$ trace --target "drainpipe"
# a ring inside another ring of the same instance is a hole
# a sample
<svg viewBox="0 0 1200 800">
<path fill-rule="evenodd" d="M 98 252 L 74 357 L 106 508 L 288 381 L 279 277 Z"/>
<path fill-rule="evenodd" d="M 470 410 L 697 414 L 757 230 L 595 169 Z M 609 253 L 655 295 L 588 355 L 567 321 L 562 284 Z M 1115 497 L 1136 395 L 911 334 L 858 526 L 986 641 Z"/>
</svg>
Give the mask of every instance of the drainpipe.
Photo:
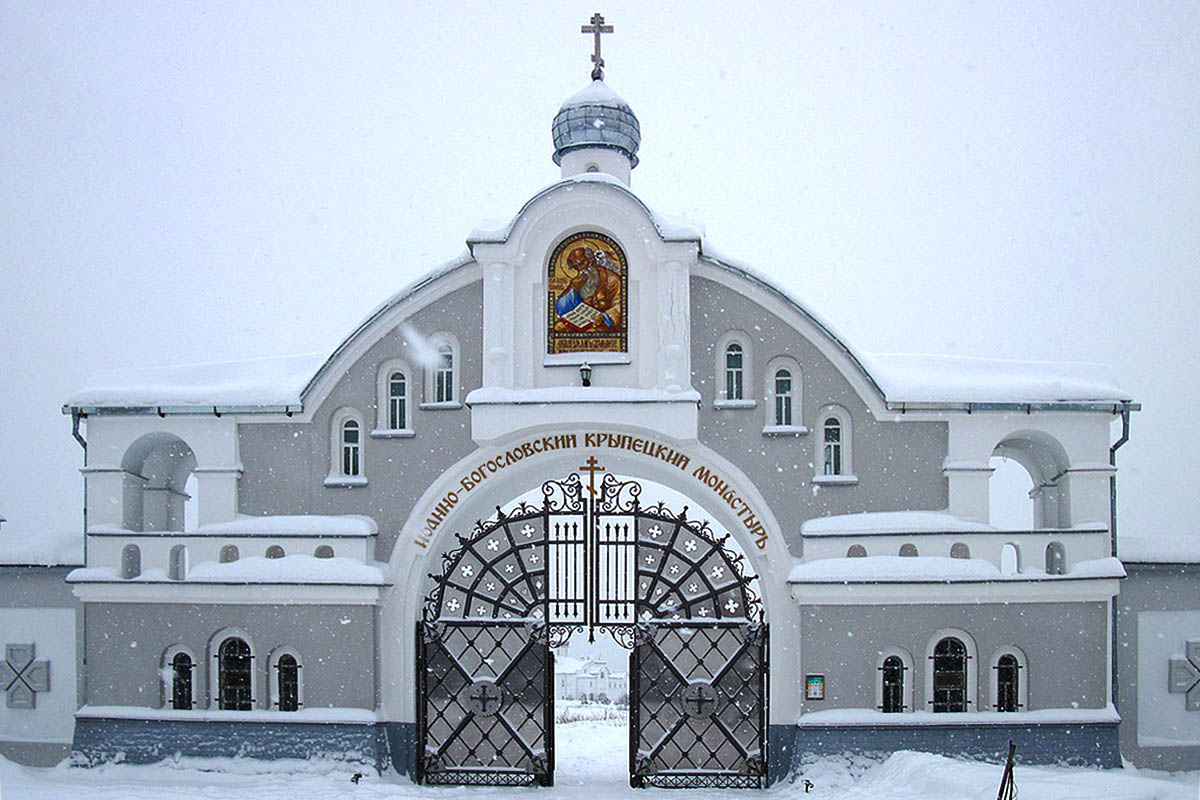
<svg viewBox="0 0 1200 800">
<path fill-rule="evenodd" d="M 79 443 L 83 450 L 84 456 L 84 462 L 83 466 L 87 468 L 87 442 L 80 432 L 80 425 L 81 419 L 85 417 L 78 409 L 71 409 L 72 427 L 72 436 Z M 87 484 L 85 479 L 84 483 L 83 508 L 83 526 L 85 533 L 87 529 Z"/>
<path fill-rule="evenodd" d="M 76 640 L 78 652 L 77 657 L 77 667 L 76 706 L 87 702 L 88 691 L 86 615 L 81 610 L 77 618 Z M 80 432 L 80 421 L 86 416 L 77 409 L 71 409 L 72 435 L 83 449 L 83 466 L 87 468 L 87 442 Z M 87 480 L 85 476 L 83 490 L 83 507 L 82 511 L 84 538 L 84 566 L 88 565 L 87 550 Z"/>
<path fill-rule="evenodd" d="M 1118 603 L 1112 600 L 1111 618 L 1112 640 L 1111 644 L 1112 662 L 1112 674 L 1111 695 L 1114 708 L 1118 708 L 1119 681 L 1118 676 Z M 1122 432 L 1117 441 L 1110 446 L 1109 461 L 1111 467 L 1116 467 L 1116 451 L 1129 440 L 1131 411 L 1131 404 L 1127 402 L 1118 407 L 1114 406 L 1114 413 L 1121 413 Z M 1115 470 L 1110 476 L 1110 546 L 1112 556 L 1118 557 L 1117 532 L 1117 484 Z"/>
</svg>

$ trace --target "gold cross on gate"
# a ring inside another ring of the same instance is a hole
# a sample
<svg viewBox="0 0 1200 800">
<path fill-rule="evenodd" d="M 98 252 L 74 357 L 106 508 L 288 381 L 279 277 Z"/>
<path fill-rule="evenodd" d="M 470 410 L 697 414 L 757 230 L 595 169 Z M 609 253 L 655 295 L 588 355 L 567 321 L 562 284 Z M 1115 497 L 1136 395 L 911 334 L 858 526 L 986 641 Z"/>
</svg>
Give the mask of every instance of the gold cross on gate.
<svg viewBox="0 0 1200 800">
<path fill-rule="evenodd" d="M 589 490 L 590 496 L 594 497 L 596 493 L 594 485 L 595 473 L 601 471 L 605 471 L 605 468 L 599 465 L 594 456 L 589 456 L 585 466 L 581 466 L 579 470 L 589 472 Z"/>
<path fill-rule="evenodd" d="M 601 35 L 605 33 L 612 33 L 615 29 L 610 25 L 604 25 L 604 17 L 597 11 L 590 19 L 590 25 L 581 26 L 581 33 L 588 34 L 594 34 L 594 52 L 591 57 L 594 66 L 591 76 L 593 80 L 603 80 L 603 73 L 604 61 L 601 55 Z"/>
</svg>

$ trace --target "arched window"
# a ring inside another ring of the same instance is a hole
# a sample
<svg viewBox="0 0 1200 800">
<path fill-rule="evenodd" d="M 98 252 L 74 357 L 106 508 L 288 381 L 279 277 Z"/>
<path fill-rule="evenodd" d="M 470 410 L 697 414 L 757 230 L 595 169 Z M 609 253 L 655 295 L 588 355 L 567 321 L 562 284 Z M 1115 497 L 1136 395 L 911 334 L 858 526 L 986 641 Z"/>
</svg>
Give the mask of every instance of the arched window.
<svg viewBox="0 0 1200 800">
<path fill-rule="evenodd" d="M 743 349 L 740 343 L 734 342 L 728 345 L 725 351 L 725 400 L 744 400 L 744 376 Z"/>
<path fill-rule="evenodd" d="M 314 552 L 314 557 L 322 559 L 329 559 L 335 557 L 334 549 L 329 545 L 319 545 Z"/>
<path fill-rule="evenodd" d="M 862 544 L 854 544 L 849 547 L 847 553 L 847 558 L 861 558 L 867 556 L 867 550 Z"/>
<path fill-rule="evenodd" d="M 235 545 L 229 544 L 222 547 L 219 552 L 219 563 L 230 563 L 238 561 L 240 557 L 239 548 Z"/>
<path fill-rule="evenodd" d="M 398 370 L 391 373 L 388 378 L 388 407 L 387 412 L 388 430 L 399 430 L 407 427 L 407 381 L 404 373 Z"/>
<path fill-rule="evenodd" d="M 843 454 L 842 427 L 840 421 L 834 417 L 827 417 L 822 424 L 823 458 L 822 469 L 824 475 L 843 475 Z"/>
<path fill-rule="evenodd" d="M 444 343 L 438 346 L 437 353 L 435 380 L 435 402 L 442 403 L 453 402 L 455 398 L 454 385 L 454 349 L 448 344 Z"/>
<path fill-rule="evenodd" d="M 956 542 L 952 544 L 950 551 L 950 555 L 952 558 L 963 559 L 970 559 L 970 550 L 968 544 L 961 542 Z"/>
<path fill-rule="evenodd" d="M 996 671 L 996 678 L 997 694 L 995 706 L 995 711 L 1006 712 L 1016 712 L 1020 705 L 1018 701 L 1019 684 L 1020 680 L 1019 673 L 1020 666 L 1015 656 L 1011 654 L 1006 654 L 1001 656 L 993 667 Z"/>
<path fill-rule="evenodd" d="M 122 526 L 128 530 L 147 531 L 184 530 L 189 503 L 189 487 L 197 462 L 196 457 L 190 446 L 177 436 L 160 431 L 141 436 L 130 445 L 122 457 L 121 464 L 123 488 Z"/>
<path fill-rule="evenodd" d="M 1055 541 L 1047 545 L 1045 556 L 1045 570 L 1047 574 L 1054 575 L 1061 575 L 1066 573 L 1066 559 L 1065 548 L 1061 542 Z"/>
<path fill-rule="evenodd" d="M 909 543 L 903 543 L 899 549 L 899 556 L 904 557 L 915 557 L 919 556 L 918 549 L 915 544 Z"/>
<path fill-rule="evenodd" d="M 171 696 L 172 708 L 178 710 L 187 710 L 193 708 L 193 674 L 194 664 L 190 655 L 184 652 L 177 652 L 171 660 L 172 685 Z"/>
<path fill-rule="evenodd" d="M 253 659 L 251 649 L 245 641 L 238 637 L 229 637 L 222 642 L 218 651 L 218 707 L 223 710 L 251 710 L 253 705 Z"/>
<path fill-rule="evenodd" d="M 962 641 L 954 637 L 947 637 L 940 640 L 935 647 L 932 658 L 933 668 L 933 688 L 932 705 L 934 713 L 962 712 L 967 710 L 968 700 L 968 650 Z"/>
<path fill-rule="evenodd" d="M 899 656 L 888 656 L 880 668 L 882 687 L 882 699 L 881 710 L 885 713 L 899 713 L 905 710 L 904 697 L 904 675 L 905 667 Z"/>
<path fill-rule="evenodd" d="M 186 579 L 188 567 L 188 555 L 187 546 L 180 544 L 173 545 L 169 552 L 169 556 L 168 577 L 170 580 L 181 581 Z"/>
<path fill-rule="evenodd" d="M 361 473 L 361 427 L 356 420 L 351 419 L 343 422 L 341 430 L 341 474 L 348 477 L 358 477 Z"/>
<path fill-rule="evenodd" d="M 285 556 L 285 552 L 281 545 L 270 545 L 265 552 L 265 557 L 268 559 L 280 559 Z"/>
<path fill-rule="evenodd" d="M 298 711 L 303 704 L 301 694 L 301 666 L 298 656 L 290 650 L 275 651 L 271 658 L 272 688 L 272 706 L 280 711 Z"/>
<path fill-rule="evenodd" d="M 792 375 L 787 369 L 780 369 L 775 372 L 774 379 L 775 426 L 792 426 Z"/>
<path fill-rule="evenodd" d="M 1000 565 L 1001 574 L 1006 575 L 1016 575 L 1020 570 L 1020 554 L 1018 546 L 1013 543 L 1007 543 L 1002 546 L 1001 552 Z"/>
<path fill-rule="evenodd" d="M 134 544 L 128 544 L 122 549 L 121 560 L 121 577 L 124 579 L 132 579 L 138 577 L 141 573 L 141 561 L 140 548 Z"/>
</svg>

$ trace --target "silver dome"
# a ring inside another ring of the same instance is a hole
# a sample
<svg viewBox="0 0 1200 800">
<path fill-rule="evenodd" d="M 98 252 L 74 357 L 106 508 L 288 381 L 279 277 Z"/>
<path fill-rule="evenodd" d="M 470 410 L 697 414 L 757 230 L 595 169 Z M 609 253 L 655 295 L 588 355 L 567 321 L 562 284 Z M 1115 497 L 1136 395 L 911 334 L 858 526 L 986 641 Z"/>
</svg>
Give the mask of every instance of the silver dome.
<svg viewBox="0 0 1200 800">
<path fill-rule="evenodd" d="M 584 147 L 604 147 L 619 151 L 629 159 L 631 168 L 638 164 L 637 151 L 640 144 L 640 125 L 630 106 L 600 80 L 596 81 L 566 101 L 554 118 L 552 132 L 555 149 L 553 157 L 555 163 L 560 165 L 564 152 Z"/>
</svg>

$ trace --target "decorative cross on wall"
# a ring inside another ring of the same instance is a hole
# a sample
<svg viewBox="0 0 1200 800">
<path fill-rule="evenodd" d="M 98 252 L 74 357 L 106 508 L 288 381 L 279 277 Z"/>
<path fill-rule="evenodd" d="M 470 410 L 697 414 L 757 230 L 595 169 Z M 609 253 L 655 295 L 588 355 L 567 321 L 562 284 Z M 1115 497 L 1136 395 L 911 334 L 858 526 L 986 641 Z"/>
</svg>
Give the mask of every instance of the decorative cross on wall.
<svg viewBox="0 0 1200 800">
<path fill-rule="evenodd" d="M 7 694 L 7 707 L 30 709 L 35 708 L 37 693 L 50 691 L 50 662 L 46 660 L 34 662 L 35 644 L 6 644 L 5 662 L 0 663 L 0 687 Z"/>
<path fill-rule="evenodd" d="M 1174 657 L 1169 660 L 1169 692 L 1185 694 L 1187 711 L 1200 710 L 1200 640 L 1188 640 L 1185 645 L 1185 658 Z"/>
</svg>

